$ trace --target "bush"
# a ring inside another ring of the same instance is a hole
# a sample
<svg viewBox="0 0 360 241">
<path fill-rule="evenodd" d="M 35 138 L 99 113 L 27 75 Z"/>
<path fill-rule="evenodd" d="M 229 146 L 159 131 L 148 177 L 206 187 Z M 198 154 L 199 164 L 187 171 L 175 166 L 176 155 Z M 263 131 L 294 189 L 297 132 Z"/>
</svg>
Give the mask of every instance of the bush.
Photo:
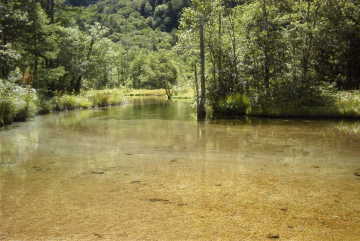
<svg viewBox="0 0 360 241">
<path fill-rule="evenodd" d="M 53 101 L 54 110 L 59 111 L 69 110 L 80 109 L 86 109 L 91 107 L 92 106 L 90 101 L 85 97 L 81 96 L 68 95 L 64 95 L 62 96 L 58 96 L 54 97 Z"/>
<path fill-rule="evenodd" d="M 92 106 L 97 107 L 104 107 L 110 105 L 110 95 L 108 93 L 100 92 L 99 93 L 95 93 L 92 97 L 91 95 L 90 101 L 92 102 Z"/>
<path fill-rule="evenodd" d="M 215 113 L 227 114 L 232 115 L 243 115 L 248 113 L 250 109 L 250 101 L 248 97 L 244 95 L 237 93 L 230 95 L 219 101 L 218 102 L 215 107 L 213 106 Z"/>
<path fill-rule="evenodd" d="M 13 122 L 15 115 L 15 107 L 13 102 L 9 99 L 8 99 L 2 98 L 4 99 L 0 99 L 0 126 L 10 124 Z"/>
<path fill-rule="evenodd" d="M 33 116 L 37 113 L 37 104 L 38 100 L 36 92 L 34 89 L 21 87 L 9 82 L 7 82 L 0 80 L 0 125 L 10 124 L 14 121 L 24 121 Z"/>
</svg>

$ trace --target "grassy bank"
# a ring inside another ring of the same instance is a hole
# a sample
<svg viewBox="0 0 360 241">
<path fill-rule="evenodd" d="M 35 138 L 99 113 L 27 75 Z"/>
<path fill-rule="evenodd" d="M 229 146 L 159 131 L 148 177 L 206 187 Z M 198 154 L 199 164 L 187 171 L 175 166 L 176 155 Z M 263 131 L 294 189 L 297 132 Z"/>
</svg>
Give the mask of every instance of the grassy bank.
<svg viewBox="0 0 360 241">
<path fill-rule="evenodd" d="M 69 94 L 56 96 L 52 98 L 39 98 L 34 90 L 27 89 L 16 87 L 18 89 L 9 88 L 1 93 L 0 98 L 0 126 L 8 125 L 15 121 L 25 121 L 29 118 L 34 116 L 37 114 L 46 114 L 51 112 L 75 110 L 78 109 L 86 109 L 118 105 L 125 103 L 128 98 L 145 96 L 166 96 L 166 91 L 162 89 L 151 90 L 141 89 L 118 89 L 92 90 L 84 91 L 78 95 L 69 95 Z M 192 98 L 190 90 L 184 90 L 176 92 L 174 98 Z"/>
<path fill-rule="evenodd" d="M 318 99 L 310 99 L 303 103 L 299 100 L 285 101 L 279 101 L 277 98 L 276 101 L 269 100 L 256 103 L 249 98 L 240 94 L 235 94 L 228 96 L 213 106 L 214 116 L 230 117 L 234 117 L 246 115 L 256 117 L 283 118 L 345 118 L 360 119 L 360 91 L 346 91 L 334 93 L 324 96 L 322 100 Z"/>
<path fill-rule="evenodd" d="M 325 105 L 305 105 L 301 106 L 292 104 L 291 102 L 286 104 L 269 105 L 262 108 L 251 108 L 248 112 L 248 116 L 258 116 L 280 118 L 292 117 L 307 118 L 349 118 L 360 119 L 360 91 L 355 91 L 353 92 L 338 92 L 332 96 L 332 101 Z"/>
<path fill-rule="evenodd" d="M 55 111 L 63 111 L 79 109 L 86 109 L 109 106 L 118 105 L 125 103 L 128 98 L 139 96 L 166 96 L 165 90 L 160 89 L 158 90 L 147 90 L 141 89 L 137 90 L 131 89 L 108 89 L 104 90 L 92 90 L 84 91 L 79 95 L 67 95 L 57 96 L 49 100 L 43 101 L 40 105 L 40 113 L 47 113 Z"/>
<path fill-rule="evenodd" d="M 127 99 L 136 96 L 166 96 L 165 90 L 150 90 L 118 89 L 92 90 L 84 91 L 78 95 L 66 95 L 56 96 L 50 99 L 39 98 L 34 90 L 17 87 L 6 87 L 2 86 L 0 94 L 0 126 L 8 125 L 15 121 L 25 121 L 29 118 L 37 114 L 44 114 L 59 111 L 65 111 L 79 109 L 86 109 L 124 104 Z M 360 119 L 360 91 L 352 92 L 338 92 L 334 95 L 331 104 L 319 106 L 296 106 L 291 103 L 278 105 L 265 104 L 262 108 L 253 107 L 248 99 L 237 95 L 227 98 L 219 105 L 222 109 L 222 116 L 239 116 L 244 115 L 262 117 L 287 118 L 290 117 L 313 118 L 353 118 Z M 183 89 L 174 91 L 173 99 L 194 99 L 193 92 L 191 89 Z M 350 133 L 355 133 L 352 129 Z M 359 130 L 356 126 L 355 130 Z M 358 135 L 358 131 L 354 134 Z"/>
</svg>

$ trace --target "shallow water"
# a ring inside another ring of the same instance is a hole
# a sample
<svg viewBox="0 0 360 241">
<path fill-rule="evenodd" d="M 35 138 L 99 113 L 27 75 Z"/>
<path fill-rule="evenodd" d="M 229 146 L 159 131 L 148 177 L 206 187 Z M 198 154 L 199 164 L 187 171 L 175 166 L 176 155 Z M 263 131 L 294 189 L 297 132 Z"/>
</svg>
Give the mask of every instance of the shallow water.
<svg viewBox="0 0 360 241">
<path fill-rule="evenodd" d="M 274 240 L 278 235 L 280 240 L 324 240 L 360 241 L 360 177 L 353 175 L 360 167 L 360 143 L 355 139 L 350 139 L 335 132 L 336 121 L 324 121 L 247 119 L 233 121 L 210 121 L 202 124 L 195 121 L 190 103 L 180 102 L 168 103 L 162 99 L 136 99 L 133 104 L 101 110 L 80 111 L 47 115 L 0 131 L 0 240 L 243 240 Z"/>
</svg>

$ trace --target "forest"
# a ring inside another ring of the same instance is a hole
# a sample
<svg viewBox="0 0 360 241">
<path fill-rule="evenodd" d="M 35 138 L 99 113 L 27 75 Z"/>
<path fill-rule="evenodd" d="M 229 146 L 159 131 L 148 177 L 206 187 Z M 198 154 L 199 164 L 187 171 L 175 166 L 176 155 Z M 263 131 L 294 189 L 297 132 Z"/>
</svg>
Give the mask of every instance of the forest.
<svg viewBox="0 0 360 241">
<path fill-rule="evenodd" d="M 125 240 L 258 241 L 360 241 L 360 0 L 0 0 L 0 241 L 22 240 L 65 241 Z"/>
<path fill-rule="evenodd" d="M 0 0 L 0 125 L 8 124 L 15 120 L 24 120 L 38 113 L 81 107 L 86 108 L 98 105 L 106 106 L 110 93 L 121 93 L 125 90 L 150 90 L 163 89 L 169 98 L 179 92 L 191 92 L 200 118 L 204 118 L 207 112 L 224 116 L 250 115 L 280 117 L 284 116 L 327 117 L 360 117 L 360 2 L 350 0 L 298 0 L 213 0 L 83 0 Z"/>
</svg>

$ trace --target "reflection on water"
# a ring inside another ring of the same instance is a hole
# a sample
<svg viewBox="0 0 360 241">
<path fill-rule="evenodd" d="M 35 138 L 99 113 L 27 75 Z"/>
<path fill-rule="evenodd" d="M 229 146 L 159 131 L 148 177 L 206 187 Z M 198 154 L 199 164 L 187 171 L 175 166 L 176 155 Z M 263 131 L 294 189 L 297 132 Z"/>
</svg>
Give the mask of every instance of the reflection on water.
<svg viewBox="0 0 360 241">
<path fill-rule="evenodd" d="M 284 240 L 357 240 L 360 235 L 360 179 L 353 174 L 360 168 L 360 143 L 334 133 L 335 121 L 277 120 L 255 119 L 209 121 L 205 123 L 197 123 L 194 119 L 192 104 L 185 102 L 168 102 L 162 99 L 138 98 L 128 105 L 106 109 L 80 111 L 48 115 L 0 132 L 0 240 L 94 240 L 98 239 L 123 240 L 265 240 L 274 233 Z"/>
</svg>

